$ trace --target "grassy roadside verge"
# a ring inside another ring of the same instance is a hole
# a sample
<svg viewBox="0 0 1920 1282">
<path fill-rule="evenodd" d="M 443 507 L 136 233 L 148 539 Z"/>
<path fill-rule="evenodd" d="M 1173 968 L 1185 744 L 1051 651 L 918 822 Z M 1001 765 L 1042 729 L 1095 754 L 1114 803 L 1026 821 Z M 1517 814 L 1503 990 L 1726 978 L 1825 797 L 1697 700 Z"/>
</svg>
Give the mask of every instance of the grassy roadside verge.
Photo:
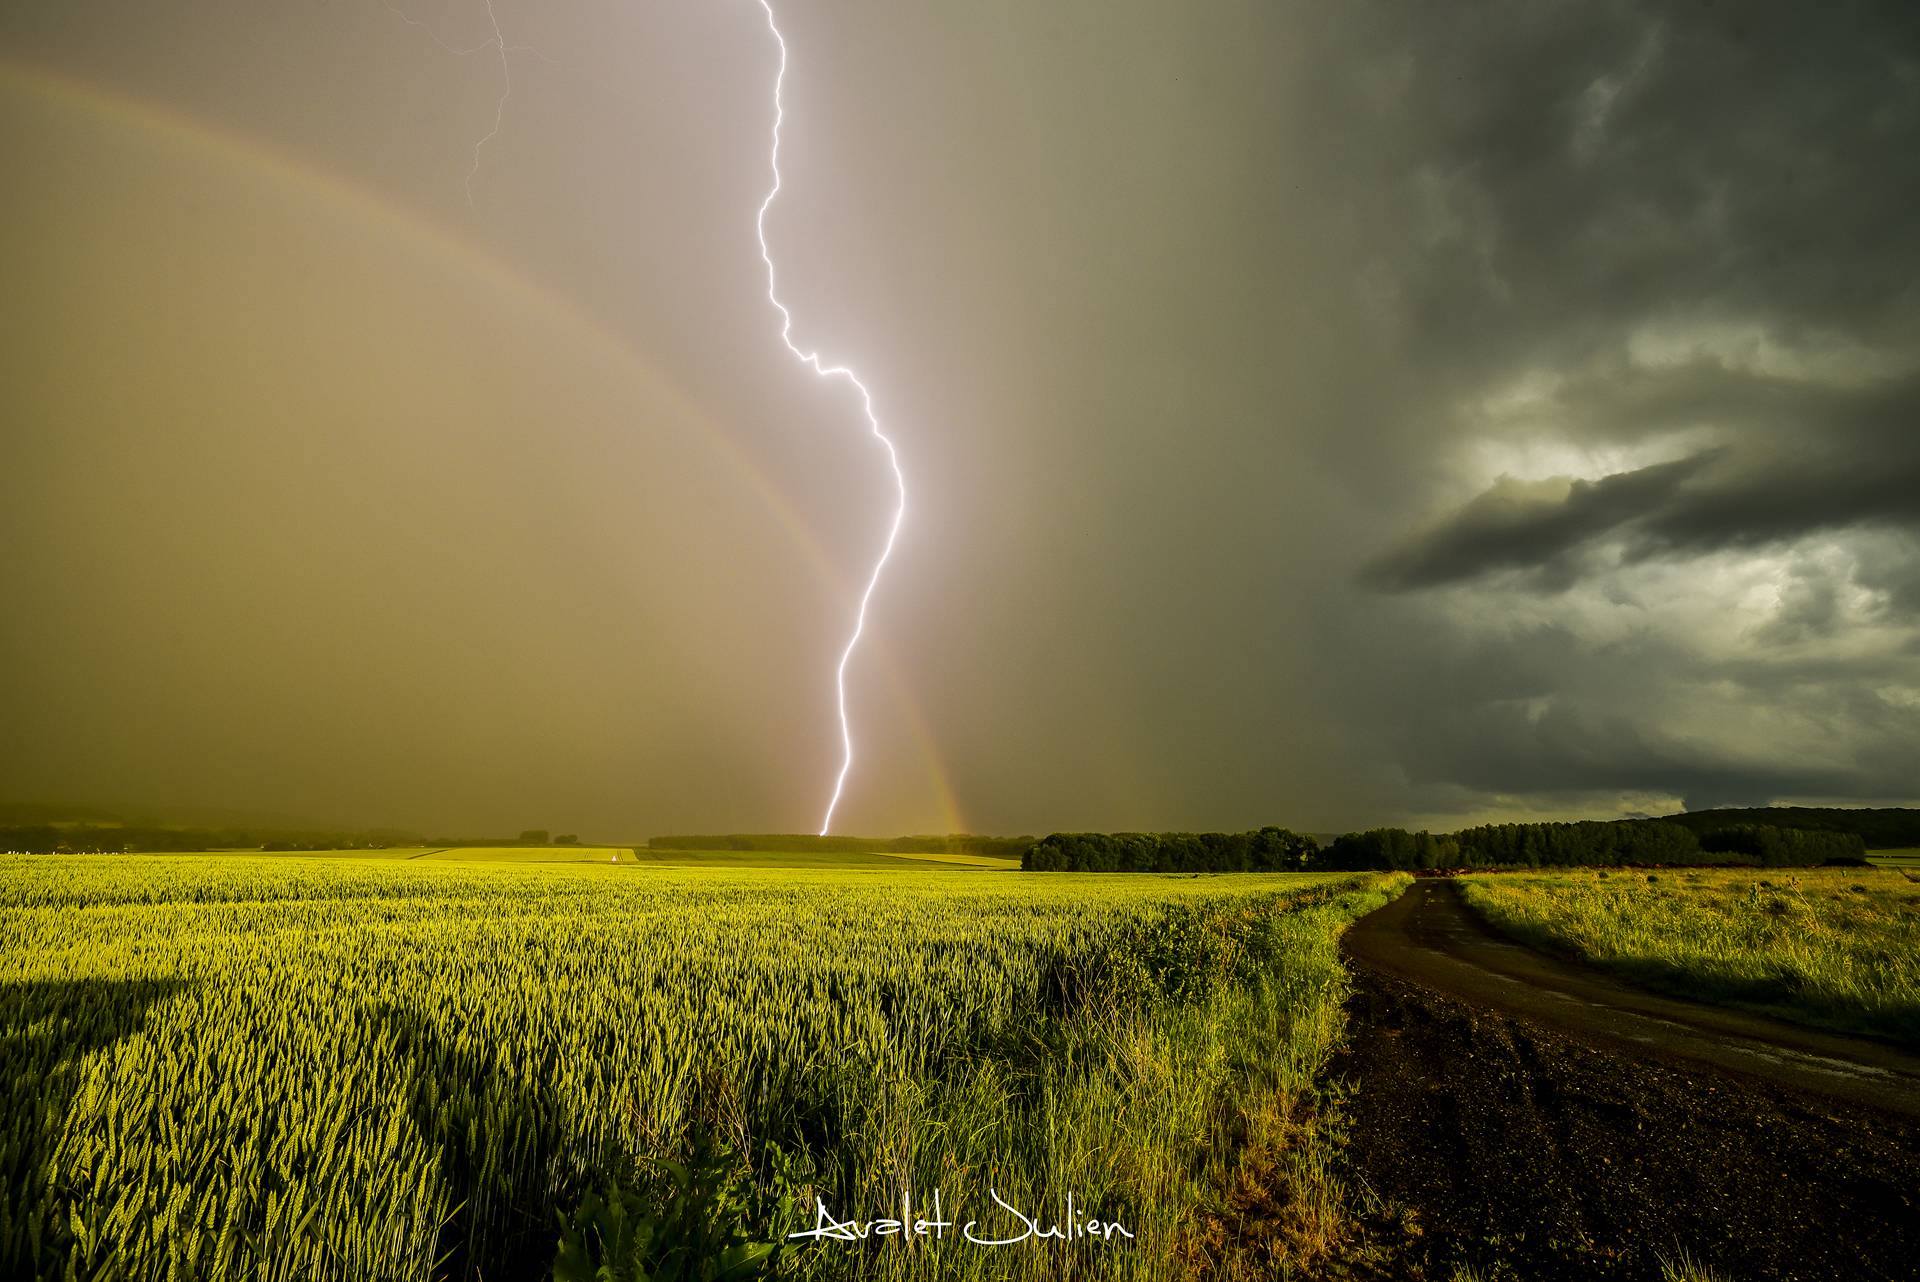
<svg viewBox="0 0 1920 1282">
<path fill-rule="evenodd" d="M 1204 1163 L 1204 1183 L 1190 1199 L 1200 1212 L 1180 1239 L 1174 1263 L 1187 1275 L 1231 1280 L 1310 1275 L 1339 1246 L 1350 1225 L 1350 1206 L 1333 1164 L 1341 1140 L 1337 1114 L 1329 1110 L 1323 1084 L 1326 1065 L 1344 1034 L 1344 1007 L 1352 981 L 1337 952 L 1339 936 L 1351 922 L 1397 897 L 1412 880 L 1405 872 L 1362 877 L 1352 888 L 1322 903 L 1269 918 L 1259 969 L 1197 1013 L 1202 1028 L 1179 1030 L 1168 1042 L 1192 1050 L 1210 1043 L 1218 1047 L 1216 1071 L 1190 1075 L 1212 1086 L 1202 1141 L 1193 1151 Z"/>
<path fill-rule="evenodd" d="M 1920 885 L 1887 868 L 1780 870 L 1676 870 L 1654 873 L 1600 870 L 1470 876 L 1461 880 L 1467 903 L 1489 924 L 1527 944 L 1604 967 L 1635 983 L 1684 997 L 1751 1009 L 1815 1026 L 1920 1046 Z"/>
</svg>

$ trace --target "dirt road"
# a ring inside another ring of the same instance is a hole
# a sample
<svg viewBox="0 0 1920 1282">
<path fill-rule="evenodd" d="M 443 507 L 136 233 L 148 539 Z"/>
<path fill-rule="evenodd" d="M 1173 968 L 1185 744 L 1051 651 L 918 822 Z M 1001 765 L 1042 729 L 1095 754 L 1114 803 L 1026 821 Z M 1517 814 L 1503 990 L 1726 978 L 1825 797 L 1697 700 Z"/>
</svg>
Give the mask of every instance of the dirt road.
<svg viewBox="0 0 1920 1282">
<path fill-rule="evenodd" d="M 1889 1049 L 1645 994 L 1499 939 L 1472 917 L 1446 883 L 1421 882 L 1394 904 L 1354 925 L 1344 944 L 1355 973 L 1348 1046 L 1333 1070 L 1349 1086 L 1347 1176 L 1370 1206 L 1368 1242 L 1348 1265 L 1357 1275 L 1444 1281 L 1462 1264 L 1490 1279 L 1653 1279 L 1684 1256 L 1729 1282 L 1890 1282 L 1920 1277 L 1920 1088 L 1912 1058 Z"/>
<path fill-rule="evenodd" d="M 1471 1004 L 1509 1013 L 1631 1054 L 1712 1067 L 1793 1089 L 1920 1119 L 1920 1056 L 1871 1042 L 1829 1034 L 1728 1009 L 1671 999 L 1626 986 L 1592 969 L 1560 961 L 1496 935 L 1467 908 L 1451 880 L 1429 879 L 1417 882 L 1394 903 L 1356 923 L 1343 941 L 1347 954 L 1376 971 L 1410 981 Z"/>
</svg>

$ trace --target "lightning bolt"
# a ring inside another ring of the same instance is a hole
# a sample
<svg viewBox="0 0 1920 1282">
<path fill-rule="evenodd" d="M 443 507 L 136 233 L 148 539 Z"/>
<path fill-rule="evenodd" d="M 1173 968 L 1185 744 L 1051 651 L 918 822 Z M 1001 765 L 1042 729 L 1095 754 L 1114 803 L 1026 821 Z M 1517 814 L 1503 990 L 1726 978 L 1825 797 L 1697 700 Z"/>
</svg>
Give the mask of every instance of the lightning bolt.
<svg viewBox="0 0 1920 1282">
<path fill-rule="evenodd" d="M 435 44 L 448 54 L 463 57 L 488 50 L 497 52 L 501 78 L 501 88 L 496 100 L 496 112 L 491 129 L 474 143 L 469 170 L 463 183 L 469 208 L 474 206 L 473 182 L 480 171 L 484 147 L 498 136 L 512 87 L 509 53 L 528 52 L 550 62 L 554 61 L 531 46 L 507 44 L 494 9 L 493 0 L 482 0 L 493 34 L 492 38 L 472 47 L 457 47 L 450 44 L 441 36 L 439 26 L 423 22 L 388 0 L 383 0 L 383 7 L 407 24 L 426 32 Z"/>
<path fill-rule="evenodd" d="M 480 170 L 483 148 L 497 136 L 503 122 L 507 102 L 512 90 L 512 81 L 507 47 L 491 0 L 482 0 L 494 35 L 491 46 L 497 50 L 501 75 L 501 91 L 496 101 L 496 110 L 492 129 L 475 143 L 472 154 L 472 162 L 465 181 L 465 189 L 469 207 L 473 204 L 472 182 Z"/>
<path fill-rule="evenodd" d="M 894 442 L 887 436 L 874 409 L 872 394 L 864 382 L 846 365 L 825 365 L 818 351 L 804 351 L 791 338 L 793 315 L 777 295 L 775 265 L 766 236 L 766 214 L 782 190 L 779 156 L 781 131 L 784 120 L 782 91 L 788 64 L 788 48 L 776 20 L 771 0 L 759 0 L 769 29 L 779 47 L 779 67 L 773 86 L 774 116 L 770 162 L 774 183 L 759 207 L 756 227 L 761 255 L 767 271 L 767 298 L 782 318 L 780 338 L 792 355 L 824 379 L 844 379 L 858 392 L 870 434 L 883 446 L 896 486 L 897 500 L 885 541 L 861 595 L 853 628 L 836 667 L 837 706 L 842 745 L 842 759 L 820 829 L 821 837 L 828 834 L 854 761 L 854 744 L 847 706 L 846 677 L 849 664 L 865 631 L 869 606 L 891 556 L 906 513 L 907 487 Z"/>
<path fill-rule="evenodd" d="M 885 540 L 861 594 L 853 627 L 835 668 L 836 704 L 843 751 L 819 833 L 827 836 L 854 762 L 854 745 L 846 691 L 847 670 L 866 629 L 869 607 L 896 543 L 906 513 L 907 487 L 895 445 L 881 426 L 869 387 L 846 365 L 826 365 L 818 351 L 805 351 L 792 340 L 793 315 L 777 295 L 776 269 L 766 234 L 766 215 L 783 188 L 779 162 L 781 132 L 784 122 L 783 87 L 788 65 L 788 47 L 777 23 L 771 0 L 758 0 L 779 50 L 779 66 L 773 86 L 774 115 L 770 161 L 773 184 L 758 209 L 756 228 L 761 256 L 767 272 L 767 299 L 781 316 L 780 339 L 790 353 L 824 379 L 845 379 L 858 393 L 870 435 L 884 448 L 898 495 Z M 433 25 L 416 18 L 392 0 L 381 0 L 382 7 L 405 23 L 425 32 L 442 51 L 460 57 L 491 51 L 498 57 L 501 81 L 492 127 L 473 146 L 464 186 L 469 207 L 474 203 L 473 183 L 481 168 L 484 148 L 498 137 L 512 88 L 510 54 L 529 53 L 555 66 L 566 66 L 533 46 L 507 43 L 492 0 L 482 0 L 493 37 L 470 47 L 453 46 L 440 35 L 444 19 Z"/>
</svg>

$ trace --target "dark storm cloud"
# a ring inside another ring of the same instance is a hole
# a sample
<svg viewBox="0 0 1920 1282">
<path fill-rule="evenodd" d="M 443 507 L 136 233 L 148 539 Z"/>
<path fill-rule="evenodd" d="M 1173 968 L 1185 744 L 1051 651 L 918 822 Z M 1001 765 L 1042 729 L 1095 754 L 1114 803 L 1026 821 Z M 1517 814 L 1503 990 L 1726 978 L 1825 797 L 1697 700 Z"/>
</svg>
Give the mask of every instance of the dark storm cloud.
<svg viewBox="0 0 1920 1282">
<path fill-rule="evenodd" d="M 1920 617 L 1920 537 L 1909 537 L 1866 542 L 1860 549 L 1854 579 L 1863 587 L 1881 594 L 1891 610 Z"/>
<path fill-rule="evenodd" d="M 1734 454 L 1723 478 L 1705 476 L 1697 489 L 1686 487 L 1672 501 L 1648 515 L 1634 535 L 1632 554 L 1641 557 L 1759 546 L 1845 528 L 1920 527 L 1920 382 L 1904 385 L 1885 422 L 1866 430 L 1848 430 L 1843 418 L 1812 426 L 1802 440 L 1785 443 L 1776 453 L 1757 451 L 1749 462 Z"/>
<path fill-rule="evenodd" d="M 1745 760 L 1716 748 L 1670 737 L 1627 715 L 1590 716 L 1577 709 L 1561 707 L 1533 716 L 1524 707 L 1502 703 L 1474 707 L 1447 723 L 1445 748 L 1430 757 L 1440 779 L 1485 794 L 1530 795 L 1586 800 L 1613 795 L 1677 795 L 1689 809 L 1717 806 L 1763 804 L 1778 796 L 1796 794 L 1843 796 L 1853 791 L 1854 775 L 1850 770 L 1794 763 Z M 1433 746 L 1414 743 L 1413 752 Z"/>
<path fill-rule="evenodd" d="M 1407 60 L 1385 153 L 1399 173 L 1399 207 L 1412 216 L 1401 273 L 1425 352 L 1508 364 L 1614 344 L 1626 324 L 1707 307 L 1801 327 L 1870 331 L 1910 306 L 1920 255 L 1909 212 L 1920 203 L 1920 168 L 1909 160 L 1920 109 L 1920 22 L 1909 4 L 1848 5 L 1839 19 L 1796 5 L 1517 4 L 1419 10 L 1419 30 L 1396 22 L 1355 23 L 1382 63 Z"/>
<path fill-rule="evenodd" d="M 1704 454 L 1590 482 L 1560 478 L 1527 483 L 1504 478 L 1424 537 L 1384 557 L 1369 568 L 1368 577 L 1383 586 L 1400 590 L 1458 582 L 1500 569 L 1533 570 L 1532 582 L 1544 587 L 1565 587 L 1570 580 L 1569 557 L 1588 543 L 1671 505 L 1688 479 L 1712 461 L 1712 455 Z"/>
<path fill-rule="evenodd" d="M 1706 805 L 1790 797 L 1910 798 L 1920 759 L 1913 622 L 1920 619 L 1920 270 L 1920 9 L 1888 3 L 1815 12 L 1798 5 L 1519 4 L 1426 10 L 1415 33 L 1403 7 L 1371 7 L 1337 30 L 1353 57 L 1324 90 L 1360 115 L 1368 86 L 1385 86 L 1393 120 L 1331 172 L 1395 194 L 1353 204 L 1370 219 L 1368 288 L 1390 338 L 1375 376 L 1396 393 L 1352 465 L 1380 500 L 1370 549 L 1352 570 L 1354 590 L 1379 602 L 1326 627 L 1327 642 L 1369 675 L 1360 703 L 1378 745 L 1435 813 L 1513 804 L 1590 810 L 1636 794 Z M 1427 478 L 1487 444 L 1556 443 L 1577 457 L 1652 456 L 1647 462 L 1560 476 L 1480 474 L 1469 498 L 1436 505 Z M 1745 569 L 1757 556 L 1787 562 L 1773 607 Z"/>
<path fill-rule="evenodd" d="M 1542 590 L 1563 590 L 1581 574 L 1584 554 L 1612 542 L 1625 562 L 1695 556 L 1737 548 L 1758 548 L 1841 529 L 1920 528 L 1920 381 L 1909 379 L 1869 394 L 1822 392 L 1811 395 L 1777 386 L 1770 416 L 1797 415 L 1790 423 L 1755 423 L 1739 418 L 1747 389 L 1733 388 L 1724 400 L 1711 400 L 1722 426 L 1745 425 L 1732 444 L 1592 481 L 1564 478 L 1525 482 L 1504 478 L 1424 533 L 1374 561 L 1366 579 L 1394 591 L 1457 583 L 1500 571 L 1521 571 L 1519 583 Z M 1584 563 L 1603 573 L 1615 563 L 1590 556 Z"/>
<path fill-rule="evenodd" d="M 1911 708 L 1887 701 L 1877 687 L 1912 679 L 1913 656 L 1896 652 L 1850 659 L 1814 652 L 1785 657 L 1763 650 L 1733 659 L 1702 654 L 1683 640 L 1641 635 L 1610 641 L 1586 639 L 1567 626 L 1505 629 L 1476 638 L 1445 634 L 1429 637 L 1442 662 L 1394 686 L 1407 708 L 1396 747 L 1411 789 L 1435 812 L 1473 812 L 1494 796 L 1576 811 L 1593 811 L 1625 797 L 1676 798 L 1689 807 L 1760 804 L 1788 796 L 1864 801 L 1907 796 L 1920 761 Z M 1438 670 L 1453 678 L 1443 693 L 1422 699 L 1417 682 Z M 1731 726 L 1701 713 L 1727 711 Z"/>
</svg>

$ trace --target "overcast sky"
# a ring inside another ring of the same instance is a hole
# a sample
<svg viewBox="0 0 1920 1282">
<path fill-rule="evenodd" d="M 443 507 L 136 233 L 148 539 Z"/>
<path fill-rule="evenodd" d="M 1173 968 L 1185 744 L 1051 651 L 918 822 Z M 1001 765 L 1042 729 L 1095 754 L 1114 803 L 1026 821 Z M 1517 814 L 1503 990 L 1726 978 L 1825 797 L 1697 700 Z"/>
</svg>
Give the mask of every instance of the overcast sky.
<svg viewBox="0 0 1920 1282">
<path fill-rule="evenodd" d="M 1920 802 L 1920 10 L 1911 4 L 1372 3 L 788 2 L 786 189 L 767 222 L 799 340 L 859 369 L 901 448 L 912 505 L 849 683 L 859 754 L 838 827 L 867 832 L 1432 824 L 1780 801 Z M 0 576 L 0 799 L 247 807 L 333 821 L 481 832 L 537 825 L 601 835 L 813 828 L 838 761 L 831 670 L 891 502 L 889 477 L 845 390 L 819 383 L 780 347 L 756 247 L 777 53 L 755 0 L 495 4 L 507 79 L 482 0 L 416 0 L 404 17 L 376 0 L 14 1 L 0 10 Z"/>
</svg>

